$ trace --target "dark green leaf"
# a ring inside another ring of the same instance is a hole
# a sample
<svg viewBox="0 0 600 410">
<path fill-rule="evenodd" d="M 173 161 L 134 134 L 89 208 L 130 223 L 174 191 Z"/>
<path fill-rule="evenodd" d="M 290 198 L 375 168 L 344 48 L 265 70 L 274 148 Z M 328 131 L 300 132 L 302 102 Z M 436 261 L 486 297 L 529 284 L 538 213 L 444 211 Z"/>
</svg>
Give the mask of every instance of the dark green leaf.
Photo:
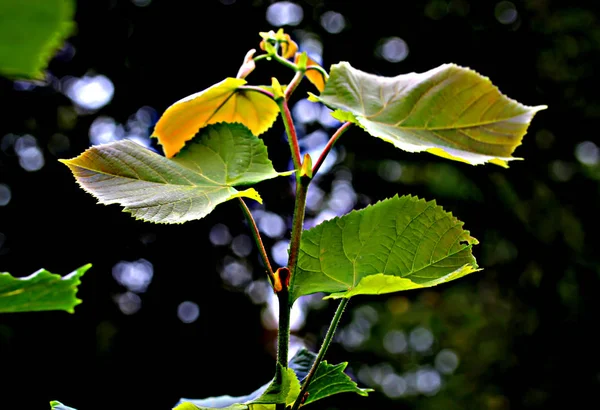
<svg viewBox="0 0 600 410">
<path fill-rule="evenodd" d="M 318 292 L 330 293 L 332 298 L 349 297 L 360 294 L 379 294 L 432 286 L 458 278 L 477 270 L 477 265 L 471 247 L 479 242 L 462 229 L 463 223 L 444 210 L 433 201 L 428 202 L 410 196 L 395 197 L 325 222 L 303 233 L 297 269 L 292 279 L 291 288 L 293 298 Z"/>
<path fill-rule="evenodd" d="M 63 310 L 74 314 L 74 307 L 82 301 L 76 298 L 77 289 L 81 277 L 92 265 L 88 264 L 63 277 L 51 273 L 44 269 L 38 271 L 29 276 L 21 278 L 16 278 L 7 273 L 0 273 L 0 312 L 6 313 L 11 312 L 45 311 L 50 310 Z"/>
<path fill-rule="evenodd" d="M 277 173 L 268 158 L 265 144 L 241 124 L 220 123 L 206 127 L 173 159 L 163 157 L 131 141 L 125 140 L 93 147 L 74 159 L 62 160 L 71 170 L 82 188 L 93 195 L 103 204 L 119 204 L 138 219 L 158 223 L 179 223 L 202 218 L 212 211 L 218 204 L 237 197 L 248 197 L 262 202 L 258 193 L 252 188 L 242 191 L 235 190 L 234 186 L 247 185 L 290 173 Z"/>
<path fill-rule="evenodd" d="M 44 77 L 43 72 L 52 56 L 62 45 L 64 41 L 71 33 L 74 27 L 73 18 L 75 7 L 72 0 L 1 0 L 0 5 L 0 74 L 11 78 L 40 79 Z"/>
<path fill-rule="evenodd" d="M 333 116 L 342 121 L 350 121 L 361 126 L 370 134 L 393 144 L 398 148 L 411 152 L 426 151 L 443 157 L 476 165 L 489 162 L 506 167 L 515 148 L 520 144 L 535 113 L 548 107 L 544 106 L 530 107 L 504 96 L 489 80 L 472 70 L 449 63 L 423 73 L 413 73 L 390 77 L 377 76 L 354 69 L 346 61 L 332 66 L 330 76 L 321 95 L 310 99 L 322 102 L 336 111 Z"/>
</svg>

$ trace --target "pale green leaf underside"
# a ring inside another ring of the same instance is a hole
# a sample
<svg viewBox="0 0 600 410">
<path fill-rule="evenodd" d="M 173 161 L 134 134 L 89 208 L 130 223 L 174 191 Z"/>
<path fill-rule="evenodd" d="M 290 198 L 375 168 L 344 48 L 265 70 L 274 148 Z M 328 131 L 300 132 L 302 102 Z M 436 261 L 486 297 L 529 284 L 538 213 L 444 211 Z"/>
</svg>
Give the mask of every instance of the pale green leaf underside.
<svg viewBox="0 0 600 410">
<path fill-rule="evenodd" d="M 72 0 L 1 0 L 0 5 L 0 74 L 11 78 L 40 79 L 44 77 L 43 71 L 56 50 L 60 48 L 67 36 L 71 34 L 74 26 L 73 17 L 75 7 Z"/>
<path fill-rule="evenodd" d="M 366 73 L 353 68 L 346 61 L 332 66 L 331 74 L 324 90 L 318 97 L 312 96 L 312 100 L 320 101 L 335 110 L 334 116 L 341 121 L 350 121 L 359 125 L 370 134 L 393 144 L 398 148 L 411 152 L 426 151 L 443 157 L 476 165 L 490 162 L 507 167 L 507 161 L 513 160 L 512 153 L 521 142 L 534 115 L 547 106 L 528 107 L 505 96 L 488 79 L 472 70 L 452 64 L 447 64 L 423 73 L 412 73 L 391 77 L 382 77 Z"/>
<path fill-rule="evenodd" d="M 308 394 L 305 405 L 330 396 L 341 393 L 356 393 L 362 396 L 367 396 L 372 389 L 363 389 L 358 387 L 356 383 L 345 374 L 344 371 L 348 363 L 344 362 L 337 365 L 331 365 L 324 361 L 319 364 L 318 369 L 307 390 Z"/>
<path fill-rule="evenodd" d="M 432 286 L 460 277 L 478 269 L 471 247 L 479 242 L 462 229 L 463 223 L 432 201 L 428 202 L 411 196 L 395 197 L 343 216 L 327 221 L 303 233 L 298 263 L 291 290 L 294 300 L 301 296 L 319 292 L 329 293 L 331 297 L 349 297 L 360 294 L 379 294 Z"/>
<path fill-rule="evenodd" d="M 52 401 L 50 402 L 51 410 L 77 410 L 73 408 L 65 405 L 58 401 Z"/>
<path fill-rule="evenodd" d="M 172 159 L 165 158 L 131 141 L 123 140 L 108 144 L 92 147 L 76 158 L 62 161 L 70 168 L 81 187 L 94 196 L 103 204 L 119 204 L 138 219 L 158 223 L 179 223 L 202 218 L 212 211 L 219 204 L 237 197 L 248 197 L 261 202 L 261 198 L 253 188 L 242 191 L 235 190 L 234 186 L 252 184 L 290 173 L 279 173 L 274 170 L 264 143 L 241 124 L 218 123 L 205 128 Z"/>
<path fill-rule="evenodd" d="M 82 302 L 76 297 L 77 287 L 80 283 L 81 276 L 92 266 L 88 264 L 63 277 L 42 269 L 26 277 L 16 278 L 7 273 L 0 273 L 0 313 L 28 312 L 33 311 L 63 310 L 74 314 L 74 307 Z"/>
</svg>

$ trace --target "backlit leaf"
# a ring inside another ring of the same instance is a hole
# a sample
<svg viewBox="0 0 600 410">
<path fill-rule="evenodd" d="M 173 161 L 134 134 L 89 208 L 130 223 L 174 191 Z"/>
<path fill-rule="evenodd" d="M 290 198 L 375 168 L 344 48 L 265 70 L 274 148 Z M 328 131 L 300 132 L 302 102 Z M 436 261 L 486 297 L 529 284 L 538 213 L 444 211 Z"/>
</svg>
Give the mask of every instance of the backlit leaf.
<svg viewBox="0 0 600 410">
<path fill-rule="evenodd" d="M 235 190 L 235 186 L 252 184 L 289 173 L 277 173 L 268 158 L 265 144 L 241 124 L 227 124 L 223 123 L 210 126 L 201 130 L 196 138 L 192 141 L 173 159 L 168 159 L 131 141 L 123 140 L 90 148 L 76 158 L 61 161 L 70 168 L 81 187 L 94 196 L 103 204 L 119 204 L 138 219 L 158 223 L 179 223 L 202 218 L 212 211 L 218 204 L 237 197 L 248 197 L 261 202 L 259 194 L 252 188 L 241 191 Z"/>
<path fill-rule="evenodd" d="M 72 33 L 74 26 L 73 18 L 75 7 L 72 0 L 1 0 L 0 5 L 0 74 L 11 78 L 36 79 L 44 79 L 43 71 L 54 54 L 63 44 L 65 39 Z"/>
<path fill-rule="evenodd" d="M 189 96 L 171 105 L 163 114 L 157 123 L 153 134 L 162 146 L 166 156 L 170 158 L 179 152 L 184 146 L 186 142 L 193 138 L 199 130 L 211 124 L 222 122 L 244 124 L 253 134 L 258 136 L 268 130 L 276 119 L 279 112 L 277 104 L 269 97 L 255 90 L 246 90 L 239 88 L 246 84 L 246 80 L 239 78 L 228 78 L 204 90 Z"/>
<path fill-rule="evenodd" d="M 42 268 L 28 277 L 16 278 L 7 273 L 0 273 L 0 313 L 38 311 L 63 310 L 74 314 L 74 307 L 82 302 L 76 297 L 77 287 L 83 274 L 90 268 L 90 263 L 79 268 L 73 272 L 63 277 L 52 273 Z"/>
<path fill-rule="evenodd" d="M 479 242 L 462 229 L 463 223 L 432 201 L 428 202 L 410 196 L 395 197 L 327 221 L 303 233 L 297 269 L 292 277 L 291 290 L 293 298 L 318 292 L 329 292 L 331 298 L 349 297 L 361 294 L 379 294 L 432 286 L 456 279 L 477 270 L 477 264 L 470 248 Z"/>
<path fill-rule="evenodd" d="M 58 401 L 52 401 L 50 402 L 51 410 L 77 410 L 73 408 L 65 405 Z"/>
<path fill-rule="evenodd" d="M 547 107 L 543 106 L 530 107 L 504 96 L 489 80 L 472 70 L 449 63 L 423 73 L 412 73 L 391 77 L 382 77 L 362 72 L 343 62 L 333 66 L 325 88 L 319 97 L 311 96 L 312 100 L 320 101 L 336 111 L 333 116 L 342 121 L 351 121 L 359 125 L 370 134 L 393 144 L 397 147 L 410 152 L 426 151 L 443 157 L 476 165 L 488 162 L 507 167 L 507 161 L 513 160 L 512 153 L 521 142 L 535 113 Z"/>
</svg>

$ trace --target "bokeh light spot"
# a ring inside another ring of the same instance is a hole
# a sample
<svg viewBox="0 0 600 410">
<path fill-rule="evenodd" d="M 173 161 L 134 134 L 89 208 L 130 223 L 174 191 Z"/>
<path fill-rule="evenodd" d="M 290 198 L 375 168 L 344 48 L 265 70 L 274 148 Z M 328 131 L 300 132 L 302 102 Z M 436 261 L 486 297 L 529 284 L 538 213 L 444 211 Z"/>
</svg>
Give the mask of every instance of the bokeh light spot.
<svg viewBox="0 0 600 410">
<path fill-rule="evenodd" d="M 180 303 L 177 309 L 177 316 L 182 322 L 187 324 L 195 322 L 198 318 L 200 314 L 200 310 L 198 304 L 190 301 L 185 301 Z"/>
</svg>

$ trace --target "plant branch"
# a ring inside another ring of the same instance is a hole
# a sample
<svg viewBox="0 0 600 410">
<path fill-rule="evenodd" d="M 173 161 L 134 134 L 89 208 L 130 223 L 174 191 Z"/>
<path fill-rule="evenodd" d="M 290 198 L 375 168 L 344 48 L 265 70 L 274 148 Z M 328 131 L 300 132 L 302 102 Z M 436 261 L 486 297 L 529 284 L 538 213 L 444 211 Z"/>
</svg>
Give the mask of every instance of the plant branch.
<svg viewBox="0 0 600 410">
<path fill-rule="evenodd" d="M 269 91 L 261 87 L 248 85 L 244 85 L 244 86 L 239 87 L 239 89 L 244 90 L 249 90 L 258 92 L 263 94 L 271 98 L 271 99 L 275 99 L 274 94 Z"/>
<path fill-rule="evenodd" d="M 337 141 L 345 132 L 352 124 L 351 122 L 345 122 L 333 135 L 330 139 L 316 162 L 313 167 L 313 177 L 314 177 L 323 163 L 333 146 Z"/>
<path fill-rule="evenodd" d="M 320 72 L 323 76 L 326 82 L 328 80 L 329 76 L 329 75 L 326 70 L 322 67 L 318 65 L 317 65 L 306 66 L 306 70 L 314 70 Z"/>
<path fill-rule="evenodd" d="M 304 400 L 304 397 L 307 391 L 311 381 L 318 369 L 319 365 L 322 361 L 332 340 L 342 315 L 349 301 L 349 298 L 342 298 L 333 318 L 317 356 L 311 368 L 304 381 L 299 395 L 293 405 L 291 410 L 297 410 Z"/>
<path fill-rule="evenodd" d="M 255 221 L 249 209 L 242 198 L 238 198 L 240 206 L 242 210 L 250 228 L 253 237 L 255 241 L 264 264 L 267 271 L 268 276 L 272 286 L 275 284 L 274 272 L 273 271 L 264 245 L 261 238 L 260 233 L 257 226 Z"/>
<path fill-rule="evenodd" d="M 297 71 L 292 80 L 288 85 L 285 91 L 285 99 L 288 100 L 299 84 L 304 76 L 304 72 L 302 70 L 298 70 L 300 71 Z"/>
<path fill-rule="evenodd" d="M 285 98 L 280 98 L 276 101 L 279 107 L 282 119 L 284 123 L 288 141 L 290 146 L 291 154 L 294 165 L 296 171 L 296 179 L 298 183 L 300 177 L 299 172 L 302 164 L 296 131 L 289 108 L 287 102 Z"/>
</svg>

